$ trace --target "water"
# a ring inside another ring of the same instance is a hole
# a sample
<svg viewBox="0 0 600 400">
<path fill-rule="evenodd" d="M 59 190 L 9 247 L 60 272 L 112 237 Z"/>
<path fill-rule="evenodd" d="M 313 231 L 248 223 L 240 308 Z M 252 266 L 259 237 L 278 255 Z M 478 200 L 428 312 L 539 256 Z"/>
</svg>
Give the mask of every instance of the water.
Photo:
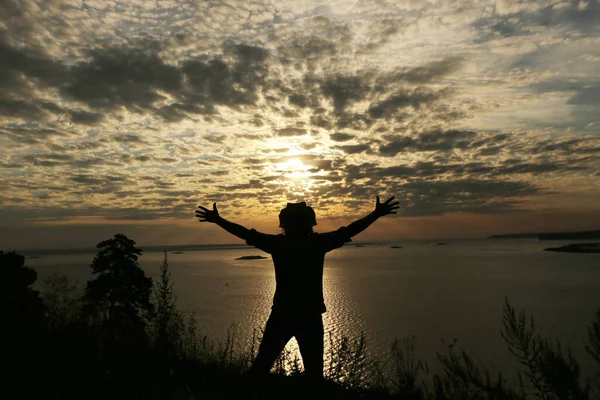
<svg viewBox="0 0 600 400">
<path fill-rule="evenodd" d="M 542 332 L 570 344 L 576 357 L 583 361 L 584 372 L 590 368 L 590 359 L 584 351 L 587 329 L 600 303 L 600 255 L 543 252 L 542 248 L 561 246 L 567 242 L 520 240 L 501 240 L 452 241 L 447 245 L 423 242 L 398 243 L 403 249 L 391 249 L 391 244 L 341 248 L 328 254 L 325 262 L 324 291 L 328 312 L 324 314 L 325 333 L 335 338 L 342 334 L 355 336 L 364 331 L 372 355 L 384 357 L 394 338 L 415 336 L 418 355 L 435 370 L 436 351 L 445 352 L 448 344 L 457 339 L 457 346 L 465 349 L 479 361 L 500 371 L 511 370 L 514 363 L 500 335 L 502 307 L 506 297 L 519 309 L 525 309 L 535 317 L 536 323 Z M 268 316 L 275 287 L 272 260 L 234 260 L 243 255 L 264 254 L 259 250 L 248 248 L 185 251 L 181 254 L 167 254 L 179 306 L 182 310 L 195 312 L 202 333 L 216 340 L 223 340 L 228 329 L 235 328 L 237 340 L 246 345 L 251 341 L 253 330 L 262 328 Z M 45 255 L 27 260 L 28 265 L 36 269 L 41 279 L 53 272 L 65 273 L 83 283 L 91 277 L 92 254 L 72 254 L 68 255 Z M 162 252 L 147 252 L 140 259 L 140 264 L 149 276 L 156 278 L 163 258 Z M 291 351 L 298 351 L 294 340 L 289 344 Z"/>
</svg>

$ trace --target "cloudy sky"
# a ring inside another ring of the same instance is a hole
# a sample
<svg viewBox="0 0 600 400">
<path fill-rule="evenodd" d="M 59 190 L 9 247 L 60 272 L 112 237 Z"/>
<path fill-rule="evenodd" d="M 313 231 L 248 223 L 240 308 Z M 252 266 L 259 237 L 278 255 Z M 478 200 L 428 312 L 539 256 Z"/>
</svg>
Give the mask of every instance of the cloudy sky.
<svg viewBox="0 0 600 400">
<path fill-rule="evenodd" d="M 463 0 L 241 1 L 3 0 L 0 4 L 0 238 L 3 248 L 88 247 L 120 231 L 142 244 L 236 243 L 235 239 L 192 217 L 196 205 L 217 202 L 223 217 L 275 234 L 278 212 L 287 201 L 306 201 L 316 209 L 320 232 L 344 224 L 371 211 L 375 195 L 398 197 L 401 207 L 397 216 L 380 221 L 357 239 L 369 240 L 449 237 L 478 237 L 497 233 L 600 228 L 600 4 L 596 1 Z"/>
</svg>

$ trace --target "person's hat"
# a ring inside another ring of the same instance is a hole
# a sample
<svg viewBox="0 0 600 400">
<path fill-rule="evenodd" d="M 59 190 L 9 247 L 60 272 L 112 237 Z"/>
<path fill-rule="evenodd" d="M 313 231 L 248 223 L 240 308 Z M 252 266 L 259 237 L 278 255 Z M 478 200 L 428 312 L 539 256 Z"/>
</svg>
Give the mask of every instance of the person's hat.
<svg viewBox="0 0 600 400">
<path fill-rule="evenodd" d="M 305 202 L 298 203 L 287 203 L 286 207 L 282 209 L 279 215 L 280 225 L 281 229 L 295 225 L 302 225 L 313 226 L 317 225 L 315 212 L 311 207 L 307 206 Z"/>
</svg>

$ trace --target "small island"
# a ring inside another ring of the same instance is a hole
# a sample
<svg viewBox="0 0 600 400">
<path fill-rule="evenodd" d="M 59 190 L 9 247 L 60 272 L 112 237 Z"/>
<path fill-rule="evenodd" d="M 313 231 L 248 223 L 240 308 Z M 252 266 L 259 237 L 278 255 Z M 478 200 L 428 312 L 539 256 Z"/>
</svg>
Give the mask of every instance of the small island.
<svg viewBox="0 0 600 400">
<path fill-rule="evenodd" d="M 580 243 L 578 244 L 571 244 L 559 247 L 551 248 L 547 248 L 543 251 L 563 252 L 576 253 L 600 253 L 600 243 Z"/>
<path fill-rule="evenodd" d="M 182 254 L 185 252 L 181 251 L 173 251 L 172 254 Z"/>
<path fill-rule="evenodd" d="M 263 256 L 257 255 L 247 255 L 249 256 L 244 256 L 234 259 L 237 260 L 253 260 L 262 259 L 266 259 L 268 258 Z"/>
<path fill-rule="evenodd" d="M 402 246 L 392 246 L 389 248 L 396 249 L 402 249 Z"/>
</svg>

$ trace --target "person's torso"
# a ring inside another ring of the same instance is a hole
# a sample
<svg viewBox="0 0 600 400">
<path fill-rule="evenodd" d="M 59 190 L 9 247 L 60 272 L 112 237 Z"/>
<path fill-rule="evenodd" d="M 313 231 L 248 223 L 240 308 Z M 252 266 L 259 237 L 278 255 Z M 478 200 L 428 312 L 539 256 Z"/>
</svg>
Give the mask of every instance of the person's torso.
<svg viewBox="0 0 600 400">
<path fill-rule="evenodd" d="M 275 307 L 284 307 L 297 312 L 325 312 L 323 293 L 323 269 L 325 253 L 319 244 L 318 233 L 307 238 L 299 239 L 290 239 L 283 236 L 277 251 L 273 252 L 272 256 L 275 268 L 276 282 L 276 290 L 273 303 Z"/>
</svg>

